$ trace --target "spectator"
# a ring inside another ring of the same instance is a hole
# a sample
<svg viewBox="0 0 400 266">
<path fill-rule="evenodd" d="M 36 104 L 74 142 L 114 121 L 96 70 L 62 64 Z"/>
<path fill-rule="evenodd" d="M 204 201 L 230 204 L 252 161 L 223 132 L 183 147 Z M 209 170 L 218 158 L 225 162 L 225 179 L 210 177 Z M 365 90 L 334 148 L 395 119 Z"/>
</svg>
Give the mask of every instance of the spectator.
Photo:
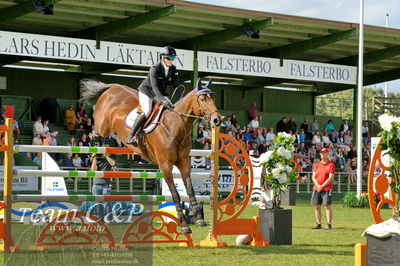
<svg viewBox="0 0 400 266">
<path fill-rule="evenodd" d="M 363 137 L 367 137 L 369 132 L 368 122 L 364 122 L 362 128 L 362 135 Z"/>
<path fill-rule="evenodd" d="M 28 152 L 27 151 L 24 155 L 25 157 L 31 160 L 32 160 L 33 156 L 32 153 Z"/>
<path fill-rule="evenodd" d="M 258 127 L 259 129 L 259 123 L 258 116 L 257 116 L 253 118 L 247 126 L 247 128 L 251 129 L 249 130 L 251 131 L 255 131 Z"/>
<path fill-rule="evenodd" d="M 76 113 L 76 116 L 78 120 L 78 122 L 81 126 L 82 129 L 83 125 L 87 124 L 87 114 L 85 110 L 85 106 L 84 104 L 80 104 L 80 105 Z"/>
<path fill-rule="evenodd" d="M 346 131 L 343 137 L 344 141 L 345 144 L 348 145 L 352 145 L 352 140 L 351 131 Z"/>
<path fill-rule="evenodd" d="M 252 142 L 250 146 L 250 150 L 249 153 L 253 156 L 259 157 L 258 146 L 257 142 Z"/>
<path fill-rule="evenodd" d="M 331 132 L 329 131 L 334 130 L 334 125 L 332 120 L 328 120 L 327 124 L 325 124 L 325 131 L 327 132 Z"/>
<path fill-rule="evenodd" d="M 327 145 L 328 150 L 329 148 L 329 152 L 328 156 L 330 161 L 335 164 L 337 159 L 336 158 L 336 149 L 333 144 L 334 143 L 331 143 Z"/>
<path fill-rule="evenodd" d="M 349 127 L 348 120 L 346 119 L 344 120 L 343 121 L 343 122 L 340 127 L 339 132 L 346 132 L 350 129 Z"/>
<path fill-rule="evenodd" d="M 70 131 L 74 130 L 76 127 L 78 123 L 79 123 L 74 110 L 73 108 L 73 104 L 70 104 L 68 109 L 66 110 L 65 111 L 64 116 L 64 120 L 66 127 L 67 130 Z"/>
<path fill-rule="evenodd" d="M 43 145 L 42 137 L 41 137 L 40 133 L 37 133 L 33 139 L 32 141 L 32 145 Z"/>
<path fill-rule="evenodd" d="M 290 130 L 294 133 L 296 132 L 297 128 L 297 124 L 295 122 L 295 118 L 293 117 L 291 117 L 289 121 L 287 123 L 286 128 L 286 132 L 290 131 Z"/>
<path fill-rule="evenodd" d="M 248 143 L 248 142 L 252 137 L 252 135 L 250 131 L 250 128 L 247 127 L 245 130 L 246 131 L 242 134 L 243 140 L 244 140 L 247 145 Z"/>
<path fill-rule="evenodd" d="M 42 122 L 44 131 L 46 134 L 46 132 L 55 133 L 57 136 L 58 132 L 59 131 L 56 131 L 52 132 L 49 127 L 48 124 L 49 126 L 49 121 L 48 119 L 44 119 Z"/>
<path fill-rule="evenodd" d="M 80 140 L 79 141 L 78 145 L 81 146 L 89 147 L 90 146 L 90 142 L 86 133 L 83 133 Z M 88 161 L 89 159 L 88 154 L 84 153 L 86 154 L 81 154 L 81 158 L 82 160 L 83 166 L 87 166 L 88 165 Z"/>
<path fill-rule="evenodd" d="M 307 156 L 307 149 L 304 142 L 301 142 L 300 144 L 297 152 L 303 156 Z"/>
<path fill-rule="evenodd" d="M 227 130 L 227 134 L 232 137 L 235 138 L 235 129 L 233 125 L 232 125 L 228 127 Z"/>
<path fill-rule="evenodd" d="M 257 142 L 260 144 L 264 141 L 266 140 L 266 132 L 265 128 L 259 128 L 256 130 L 257 134 Z"/>
<path fill-rule="evenodd" d="M 56 137 L 58 133 L 59 132 L 53 132 L 50 134 L 50 138 L 49 143 L 51 146 L 57 146 L 57 141 Z"/>
<path fill-rule="evenodd" d="M 339 146 L 336 150 L 336 158 L 339 163 L 340 167 L 343 169 L 345 165 L 346 161 L 344 157 L 344 152 L 342 148 L 340 147 Z"/>
<path fill-rule="evenodd" d="M 71 137 L 68 141 L 67 146 L 78 146 L 76 144 L 75 137 Z"/>
<path fill-rule="evenodd" d="M 306 129 L 302 128 L 300 133 L 298 134 L 299 142 L 300 143 L 305 143 L 306 133 L 305 134 L 305 130 Z"/>
<path fill-rule="evenodd" d="M 262 116 L 260 113 L 258 116 L 259 127 L 264 128 L 265 128 L 263 118 L 262 120 Z"/>
<path fill-rule="evenodd" d="M 267 143 L 268 142 L 265 141 L 261 142 L 261 143 L 258 148 L 258 154 L 260 155 L 266 152 L 267 152 L 268 148 Z"/>
<path fill-rule="evenodd" d="M 79 154 L 75 153 L 77 154 L 74 154 L 72 161 L 73 166 L 77 168 L 83 167 L 82 166 L 82 162 L 83 164 L 81 157 L 80 159 Z"/>
<path fill-rule="evenodd" d="M 312 140 L 312 144 L 315 144 L 317 150 L 319 150 L 323 147 L 322 138 L 322 133 L 318 130 L 317 130 L 314 135 Z"/>
<path fill-rule="evenodd" d="M 91 171 L 109 171 L 113 169 L 111 168 L 116 166 L 116 162 L 107 155 L 95 155 L 95 153 L 92 157 Z M 93 185 L 92 190 L 94 195 L 111 195 L 111 178 L 93 178 Z M 110 224 L 113 220 L 111 206 L 109 202 L 106 203 L 105 214 L 104 209 L 103 203 L 98 202 L 97 207 L 98 218 L 103 221 Z"/>
<path fill-rule="evenodd" d="M 308 132 L 308 120 L 306 119 L 305 118 L 302 124 L 301 123 L 300 129 L 303 129 L 305 134 L 309 133 Z"/>
<path fill-rule="evenodd" d="M 319 129 L 319 125 L 317 121 L 317 118 L 314 118 L 313 121 L 311 128 L 312 133 L 315 134 L 317 130 L 318 131 Z"/>
<path fill-rule="evenodd" d="M 330 138 L 329 137 L 329 133 L 327 132 L 326 131 L 323 137 L 322 135 L 322 143 L 325 144 L 330 144 L 331 142 Z"/>
<path fill-rule="evenodd" d="M 348 151 L 347 158 L 352 160 L 353 159 L 357 158 L 357 153 L 356 146 L 353 146 L 349 152 Z"/>
<path fill-rule="evenodd" d="M 41 116 L 38 116 L 36 120 L 33 125 L 33 133 L 35 137 L 38 132 L 42 137 L 44 137 L 45 133 L 44 128 L 42 123 L 42 119 Z"/>
<path fill-rule="evenodd" d="M 210 144 L 211 144 L 211 140 L 212 136 L 210 128 L 208 125 L 205 125 L 203 129 L 202 134 L 203 135 L 201 139 L 200 140 L 200 141 L 204 146 Z"/>
<path fill-rule="evenodd" d="M 308 150 L 308 158 L 310 159 L 311 163 L 314 163 L 315 159 L 316 159 L 317 153 L 316 145 L 314 144 L 312 144 L 310 148 Z"/>
<path fill-rule="evenodd" d="M 237 116 L 236 114 L 232 114 L 230 119 L 231 123 L 236 129 L 239 128 L 241 127 L 239 126 L 237 120 Z"/>
<path fill-rule="evenodd" d="M 37 152 L 35 158 L 34 157 L 33 162 L 37 164 L 37 165 L 41 167 L 42 165 L 42 154 L 41 152 Z"/>
<path fill-rule="evenodd" d="M 282 117 L 281 120 L 278 121 L 276 127 L 276 131 L 277 133 L 282 132 L 286 132 L 286 118 L 284 117 Z"/>
<path fill-rule="evenodd" d="M 258 113 L 256 107 L 256 103 L 252 103 L 248 109 L 248 114 L 249 120 L 252 120 L 258 116 Z"/>
<path fill-rule="evenodd" d="M 229 116 L 223 123 L 222 127 L 226 128 L 226 129 L 232 125 L 231 121 L 231 117 Z"/>
<path fill-rule="evenodd" d="M 74 167 L 73 162 L 73 160 L 72 153 L 68 153 L 64 159 L 63 160 L 63 166 L 67 167 L 72 168 Z"/>
<path fill-rule="evenodd" d="M 334 143 L 337 143 L 338 141 L 338 136 L 339 136 L 338 132 L 334 129 L 329 132 L 329 136 L 330 140 Z"/>
<path fill-rule="evenodd" d="M 19 125 L 18 121 L 14 118 L 16 117 L 14 115 L 13 133 L 14 141 L 17 145 L 18 144 L 20 136 L 20 132 Z"/>
<path fill-rule="evenodd" d="M 275 135 L 273 131 L 273 128 L 270 128 L 268 133 L 266 135 L 266 142 L 267 146 L 273 145 L 272 144 L 275 137 Z"/>
</svg>

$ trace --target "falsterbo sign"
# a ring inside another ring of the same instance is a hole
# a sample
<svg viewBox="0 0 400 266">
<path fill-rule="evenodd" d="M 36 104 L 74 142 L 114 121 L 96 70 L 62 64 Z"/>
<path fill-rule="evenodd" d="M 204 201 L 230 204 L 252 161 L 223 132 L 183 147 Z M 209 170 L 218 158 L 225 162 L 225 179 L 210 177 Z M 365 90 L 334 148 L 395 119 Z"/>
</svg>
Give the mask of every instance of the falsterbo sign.
<svg viewBox="0 0 400 266">
<path fill-rule="evenodd" d="M 96 41 L 92 40 L 62 37 L 42 35 L 0 31 L 0 54 L 68 60 L 90 62 L 150 67 L 159 60 L 160 47 L 102 41 L 100 49 L 96 49 Z M 345 84 L 356 84 L 357 68 L 352 66 L 309 62 L 294 60 L 284 60 L 281 67 L 279 59 L 207 52 L 198 52 L 198 59 L 199 71 L 235 75 L 246 75 L 251 76 L 306 80 Z M 177 57 L 175 64 L 179 70 L 193 71 L 193 51 L 177 49 Z"/>
<path fill-rule="evenodd" d="M 245 75 L 291 79 L 309 80 L 316 81 L 336 83 L 347 84 L 356 84 L 357 67 L 330 64 L 291 60 L 283 60 L 283 66 L 280 66 L 280 59 L 259 57 L 236 55 L 205 52 L 199 52 L 199 71 L 218 73 Z"/>
</svg>

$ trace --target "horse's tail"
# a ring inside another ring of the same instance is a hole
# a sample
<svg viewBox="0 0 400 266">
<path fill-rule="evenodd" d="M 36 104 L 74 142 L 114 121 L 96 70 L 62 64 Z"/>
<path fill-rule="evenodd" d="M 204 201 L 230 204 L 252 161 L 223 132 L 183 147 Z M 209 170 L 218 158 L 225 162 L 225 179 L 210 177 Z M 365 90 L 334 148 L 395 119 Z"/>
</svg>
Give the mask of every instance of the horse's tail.
<svg viewBox="0 0 400 266">
<path fill-rule="evenodd" d="M 102 82 L 94 80 L 84 79 L 86 80 L 81 80 L 80 84 L 81 94 L 81 100 L 87 103 L 95 104 L 95 103 L 100 96 L 104 91 L 117 84 L 106 84 Z"/>
</svg>

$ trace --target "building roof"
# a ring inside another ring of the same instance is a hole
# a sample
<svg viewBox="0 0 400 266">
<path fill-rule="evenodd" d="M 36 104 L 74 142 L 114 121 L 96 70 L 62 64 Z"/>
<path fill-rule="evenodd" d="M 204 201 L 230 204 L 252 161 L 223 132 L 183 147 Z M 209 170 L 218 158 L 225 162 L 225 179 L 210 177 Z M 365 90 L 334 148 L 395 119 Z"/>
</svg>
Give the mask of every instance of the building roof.
<svg viewBox="0 0 400 266">
<path fill-rule="evenodd" d="M 0 0 L 0 30 L 94 39 L 110 41 L 157 46 L 172 45 L 178 48 L 192 49 L 194 45 L 204 51 L 270 57 L 357 66 L 358 57 L 358 24 L 255 11 L 208 5 L 175 0 L 149 0 L 143 1 L 121 0 L 43 0 L 44 4 L 54 4 L 54 16 L 36 12 L 30 0 Z M 400 30 L 365 25 L 364 85 L 373 84 L 400 78 Z M 217 80 L 249 88 L 271 86 L 295 87 L 320 94 L 350 88 L 355 86 L 270 78 L 250 77 L 222 74 L 201 73 L 204 75 L 211 75 Z M 54 67 L 80 72 L 100 73 L 109 72 L 140 76 L 147 75 L 145 70 L 132 67 L 100 64 L 76 62 L 72 64 L 58 60 L 26 58 L 0 55 L 0 64 L 9 64 Z M 259 29 L 260 39 L 253 39 L 246 36 L 241 28 L 244 23 L 250 23 L 253 29 Z"/>
</svg>

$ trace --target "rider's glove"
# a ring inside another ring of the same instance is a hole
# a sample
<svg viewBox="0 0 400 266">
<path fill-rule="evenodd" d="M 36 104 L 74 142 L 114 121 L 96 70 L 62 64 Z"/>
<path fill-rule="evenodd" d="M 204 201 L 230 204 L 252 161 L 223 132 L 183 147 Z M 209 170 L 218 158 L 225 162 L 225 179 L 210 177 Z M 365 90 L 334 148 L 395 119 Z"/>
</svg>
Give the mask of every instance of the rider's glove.
<svg viewBox="0 0 400 266">
<path fill-rule="evenodd" d="M 162 99 L 162 103 L 166 108 L 170 109 L 173 109 L 174 107 L 174 106 L 168 97 L 164 96 L 163 101 Z"/>
</svg>

